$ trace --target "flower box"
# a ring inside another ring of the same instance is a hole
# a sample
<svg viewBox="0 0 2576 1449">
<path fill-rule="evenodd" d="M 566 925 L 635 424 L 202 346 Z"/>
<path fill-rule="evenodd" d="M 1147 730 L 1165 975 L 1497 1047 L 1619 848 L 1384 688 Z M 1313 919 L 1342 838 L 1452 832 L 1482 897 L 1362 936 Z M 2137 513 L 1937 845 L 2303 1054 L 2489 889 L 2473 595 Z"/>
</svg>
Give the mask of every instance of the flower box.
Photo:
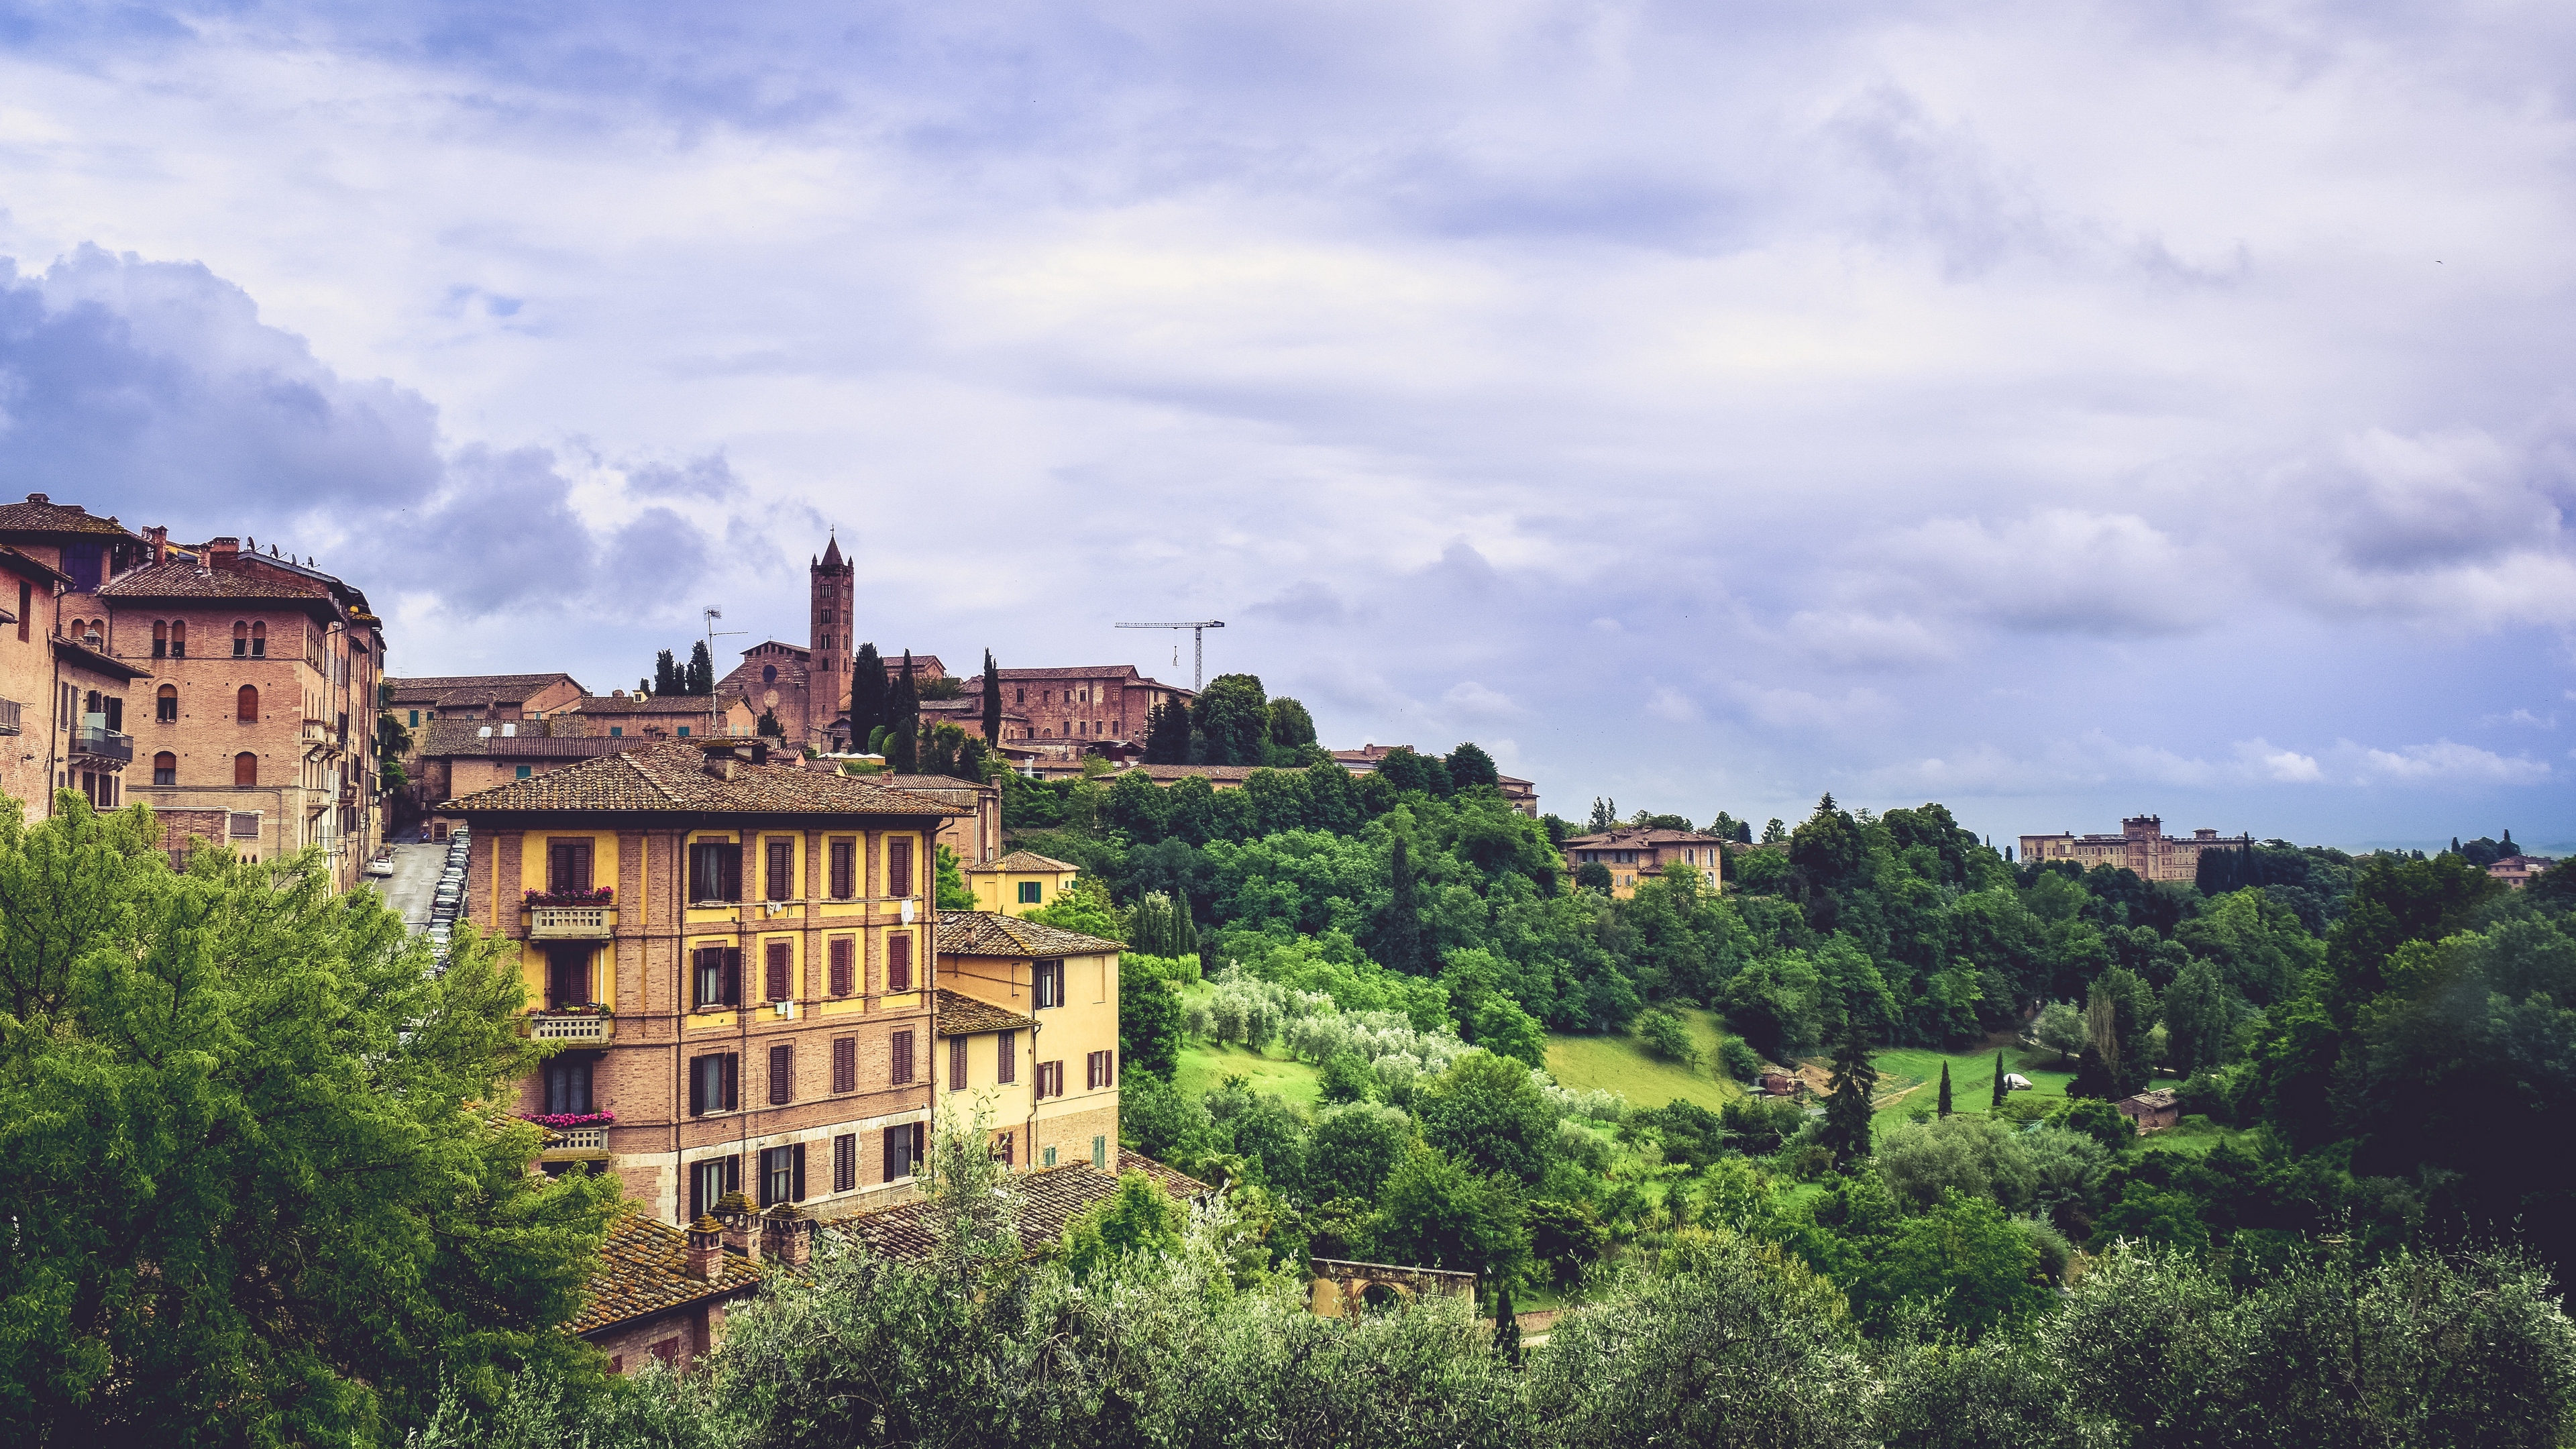
<svg viewBox="0 0 2576 1449">
<path fill-rule="evenodd" d="M 602 886 L 586 891 L 552 891 L 528 890 L 524 892 L 523 903 L 526 907 L 594 906 L 613 905 L 614 887 Z"/>
<path fill-rule="evenodd" d="M 570 1114 L 519 1114 L 523 1120 L 554 1130 L 560 1130 L 611 1125 L 615 1120 L 613 1112 L 601 1111 L 592 1113 Z"/>
</svg>

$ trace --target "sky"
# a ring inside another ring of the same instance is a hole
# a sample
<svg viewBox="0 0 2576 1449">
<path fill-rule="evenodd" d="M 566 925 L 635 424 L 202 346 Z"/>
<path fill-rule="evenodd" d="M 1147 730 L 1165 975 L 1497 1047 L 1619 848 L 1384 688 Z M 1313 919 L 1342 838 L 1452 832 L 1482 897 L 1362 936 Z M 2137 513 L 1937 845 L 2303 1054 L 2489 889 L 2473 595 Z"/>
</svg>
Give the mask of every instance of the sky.
<svg viewBox="0 0 2576 1449">
<path fill-rule="evenodd" d="M 1186 683 L 1188 650 L 1118 620 L 1215 619 L 1206 665 L 1305 701 L 1329 745 L 1482 743 L 1552 809 L 1801 818 L 1827 790 L 1848 807 L 1942 802 L 1979 833 L 2116 830 L 2123 815 L 2348 847 L 2493 835 L 2576 850 L 2576 387 L 2576 9 L 2560 4 L 2028 3 L 1018 3 L 76 6 L 0 0 L 0 495 L 36 490 L 187 539 L 244 534 L 349 578 L 386 617 L 396 674 L 569 670 L 594 692 L 629 686 L 721 606 L 726 649 L 805 634 L 805 565 L 832 534 L 856 560 L 860 637 L 964 666 L 1126 663 Z"/>
</svg>

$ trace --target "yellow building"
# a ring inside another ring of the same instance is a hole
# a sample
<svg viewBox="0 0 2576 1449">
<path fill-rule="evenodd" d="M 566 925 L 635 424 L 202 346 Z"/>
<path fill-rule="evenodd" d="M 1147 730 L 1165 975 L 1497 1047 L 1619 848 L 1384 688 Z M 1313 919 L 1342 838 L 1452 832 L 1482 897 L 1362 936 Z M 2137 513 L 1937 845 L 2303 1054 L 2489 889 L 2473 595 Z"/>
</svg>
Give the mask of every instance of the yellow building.
<svg viewBox="0 0 2576 1449">
<path fill-rule="evenodd" d="M 1632 899 L 1637 886 L 1677 864 L 1699 873 L 1711 893 L 1723 890 L 1721 853 L 1726 843 L 1715 836 L 1661 827 L 1619 827 L 1612 830 L 1568 839 L 1563 845 L 1563 857 L 1580 885 L 1585 867 L 1597 866 L 1607 873 L 1611 897 L 1621 900 Z"/>
<path fill-rule="evenodd" d="M 951 1113 L 989 1112 L 996 1154 L 1017 1169 L 1040 1169 L 1084 1161 L 1106 1169 L 1118 1159 L 1119 944 L 999 913 L 949 911 L 938 916 L 939 989 L 935 1007 L 941 1041 L 940 1108 Z"/>
<path fill-rule="evenodd" d="M 562 1046 L 519 1090 L 519 1111 L 555 1129 L 544 1157 L 550 1171 L 585 1159 L 616 1175 L 662 1222 L 689 1224 L 735 1190 L 764 1206 L 800 1201 L 844 1209 L 905 1196 L 924 1153 L 933 1094 L 933 837 L 960 808 L 818 769 L 769 763 L 765 740 L 664 740 L 445 801 L 437 813 L 473 827 L 464 918 L 516 949 L 531 1003 L 528 1031 Z"/>
<path fill-rule="evenodd" d="M 1020 916 L 1053 903 L 1072 886 L 1080 867 L 1020 849 L 986 865 L 966 867 L 963 872 L 975 898 L 978 911 Z"/>
</svg>

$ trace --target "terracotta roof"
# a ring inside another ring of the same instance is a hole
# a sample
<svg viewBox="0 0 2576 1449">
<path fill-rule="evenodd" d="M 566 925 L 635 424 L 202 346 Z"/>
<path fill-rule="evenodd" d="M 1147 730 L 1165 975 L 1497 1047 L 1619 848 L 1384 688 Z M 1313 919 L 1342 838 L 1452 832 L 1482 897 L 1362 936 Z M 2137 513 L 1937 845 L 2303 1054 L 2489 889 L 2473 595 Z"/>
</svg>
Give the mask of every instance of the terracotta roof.
<svg viewBox="0 0 2576 1449">
<path fill-rule="evenodd" d="M 969 813 L 965 808 L 831 773 L 784 765 L 735 764 L 731 780 L 716 778 L 702 767 L 707 754 L 695 741 L 652 742 L 554 772 L 513 781 L 440 805 L 438 813 L 449 815 L 548 811 L 678 813 L 695 815 L 849 813 L 953 817 Z"/>
<path fill-rule="evenodd" d="M 27 577 L 68 587 L 77 585 L 79 581 L 67 574 L 13 548 L 0 547 L 0 564 Z"/>
<path fill-rule="evenodd" d="M 111 517 L 90 516 L 81 505 L 54 505 L 42 493 L 31 493 L 24 502 L 0 505 L 0 532 L 32 532 L 83 533 L 134 537 L 132 533 Z"/>
<path fill-rule="evenodd" d="M 1080 870 L 1079 866 L 1051 858 L 1026 850 L 1015 850 L 988 864 L 966 867 L 967 873 L 994 872 L 1072 872 Z"/>
<path fill-rule="evenodd" d="M 119 576 L 98 590 L 105 597 L 131 599 L 209 599 L 295 603 L 321 612 L 336 613 L 332 586 L 300 569 L 291 573 L 260 559 L 258 566 L 202 569 L 195 563 L 175 559 L 167 563 L 143 566 Z M 247 564 L 252 556 L 245 554 L 241 559 Z"/>
<path fill-rule="evenodd" d="M 601 1252 L 603 1262 L 586 1284 L 582 1306 L 564 1326 L 568 1332 L 581 1336 L 713 1297 L 745 1295 L 758 1289 L 762 1270 L 737 1254 L 722 1254 L 714 1281 L 702 1281 L 688 1277 L 686 1234 L 636 1209 L 623 1213 L 611 1227 Z"/>
<path fill-rule="evenodd" d="M 97 673 L 112 675 L 129 681 L 152 677 L 149 669 L 122 661 L 100 651 L 91 649 L 67 638 L 56 636 L 50 641 L 57 656 L 67 662 Z"/>
<path fill-rule="evenodd" d="M 565 672 L 461 676 L 386 677 L 383 681 L 394 702 L 408 704 L 432 701 L 459 691 L 471 691 L 509 702 L 520 702 L 549 686 L 561 683 L 577 683 Z"/>
<path fill-rule="evenodd" d="M 713 696 L 684 695 L 604 697 L 589 696 L 557 709 L 555 713 L 579 713 L 587 715 L 704 715 L 715 709 L 729 708 L 736 699 L 721 691 Z"/>
<path fill-rule="evenodd" d="M 1564 844 L 1564 849 L 1587 848 L 1625 848 L 1670 844 L 1703 844 L 1718 845 L 1734 843 L 1712 835 L 1660 827 L 1656 828 L 1623 828 L 1601 833 L 1569 838 Z"/>
<path fill-rule="evenodd" d="M 875 782 L 906 791 L 961 790 L 975 790 L 981 788 L 973 781 L 957 777 L 941 775 L 884 773 L 867 777 Z"/>
<path fill-rule="evenodd" d="M 1088 666 L 1033 668 L 1001 668 L 996 671 L 1001 682 L 1023 681 L 1105 679 L 1142 682 L 1143 677 L 1134 665 L 1099 665 Z"/>
<path fill-rule="evenodd" d="M 1120 951 L 1121 944 L 1016 917 L 985 912 L 940 912 L 937 917 L 937 951 L 943 955 L 1037 958 Z"/>
<path fill-rule="evenodd" d="M 1061 1243 L 1067 1225 L 1084 1211 L 1116 1194 L 1118 1177 L 1084 1162 L 1012 1175 L 1010 1208 L 1014 1227 L 1025 1255 L 1036 1256 Z M 824 1228 L 853 1236 L 879 1256 L 906 1262 L 926 1262 L 936 1246 L 930 1202 L 917 1201 L 824 1224 Z M 1185 1202 L 1205 1197 L 1214 1189 L 1144 1156 L 1123 1150 L 1117 1154 L 1118 1173 L 1141 1172 L 1168 1193 Z"/>
<path fill-rule="evenodd" d="M 499 732 L 501 726 L 477 721 L 443 719 L 425 722 L 416 735 L 417 753 L 424 757 L 503 756 L 558 758 L 590 758 L 630 749 L 645 741 L 605 736 L 554 736 L 544 733 L 541 721 L 502 722 L 519 724 L 521 733 L 507 736 Z M 487 727 L 495 731 L 488 739 L 478 733 Z"/>
<path fill-rule="evenodd" d="M 934 993 L 934 1031 L 940 1037 L 968 1036 L 1036 1028 L 1036 1019 L 946 988 L 937 988 Z"/>
</svg>

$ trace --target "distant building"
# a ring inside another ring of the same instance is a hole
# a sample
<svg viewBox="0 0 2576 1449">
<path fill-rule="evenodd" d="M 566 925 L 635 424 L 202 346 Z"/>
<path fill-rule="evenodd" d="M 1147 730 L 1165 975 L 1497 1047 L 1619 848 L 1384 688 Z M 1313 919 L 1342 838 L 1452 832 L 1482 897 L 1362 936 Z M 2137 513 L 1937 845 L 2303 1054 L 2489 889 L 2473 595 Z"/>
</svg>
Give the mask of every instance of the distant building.
<svg viewBox="0 0 2576 1449">
<path fill-rule="evenodd" d="M 1410 745 L 1380 746 L 1371 742 L 1356 750 L 1330 751 L 1331 758 L 1355 775 L 1374 774 L 1386 756 L 1398 750 L 1414 750 Z M 1501 795 L 1519 812 L 1535 820 L 1539 814 L 1539 799 L 1533 781 L 1499 774 L 1497 782 Z"/>
<path fill-rule="evenodd" d="M 2116 1110 L 2136 1123 L 2137 1131 L 2142 1134 L 2174 1126 L 2180 1121 L 2180 1111 L 2177 1092 L 2171 1088 L 2143 1092 L 2114 1103 Z"/>
<path fill-rule="evenodd" d="M 971 866 L 963 873 L 976 898 L 977 911 L 1018 916 L 1053 905 L 1072 884 L 1079 871 L 1079 866 L 1020 849 L 982 866 Z"/>
<path fill-rule="evenodd" d="M 1144 737 L 1152 709 L 1159 704 L 1187 707 L 1196 699 L 1193 691 L 1145 677 L 1132 665 L 997 669 L 1005 712 L 1005 739 L 1054 740 L 1120 740 Z M 1017 735 L 1008 716 L 1019 716 Z M 978 694 L 970 682 L 969 695 Z"/>
<path fill-rule="evenodd" d="M 384 680 L 384 706 L 407 728 L 416 730 L 437 719 L 502 720 L 539 719 L 583 699 L 586 690 L 567 673 L 541 673 L 467 676 L 389 677 Z"/>
<path fill-rule="evenodd" d="M 1615 830 L 1567 839 L 1563 848 L 1569 869 L 1578 871 L 1586 864 L 1599 864 L 1610 872 L 1614 899 L 1630 899 L 1637 884 L 1676 863 L 1700 871 L 1709 889 L 1721 890 L 1721 851 L 1726 843 L 1717 836 L 1666 828 L 1621 827 Z"/>
<path fill-rule="evenodd" d="M 2513 890 L 2522 890 L 2536 877 L 2557 863 L 2554 858 L 2517 855 L 2497 860 L 2487 867 L 2487 873 Z"/>
<path fill-rule="evenodd" d="M 2223 837 L 2213 828 L 2196 829 L 2189 838 L 2163 836 L 2161 818 L 2153 815 L 2124 818 L 2121 833 L 2076 835 L 2070 832 L 2020 836 L 2020 858 L 2024 863 L 2069 860 L 2088 870 L 2099 864 L 2129 869 L 2146 881 L 2196 881 L 2200 857 L 2205 851 L 2239 851 L 2250 846 L 2250 835 Z"/>
</svg>

